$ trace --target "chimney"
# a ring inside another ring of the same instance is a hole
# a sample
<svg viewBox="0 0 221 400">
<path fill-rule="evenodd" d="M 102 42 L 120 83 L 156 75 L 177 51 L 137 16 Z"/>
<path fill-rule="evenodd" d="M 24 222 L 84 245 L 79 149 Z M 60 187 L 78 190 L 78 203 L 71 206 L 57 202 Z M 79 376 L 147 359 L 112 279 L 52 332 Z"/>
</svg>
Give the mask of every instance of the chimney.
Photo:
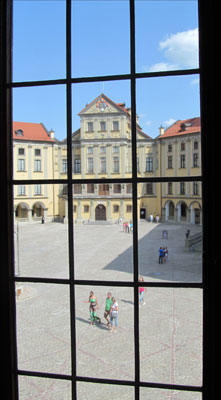
<svg viewBox="0 0 221 400">
<path fill-rule="evenodd" d="M 48 133 L 49 133 L 49 136 L 53 141 L 54 137 L 55 132 L 54 132 L 52 128 Z"/>
<path fill-rule="evenodd" d="M 164 127 L 161 125 L 159 128 L 159 133 L 161 137 L 164 133 Z"/>
</svg>

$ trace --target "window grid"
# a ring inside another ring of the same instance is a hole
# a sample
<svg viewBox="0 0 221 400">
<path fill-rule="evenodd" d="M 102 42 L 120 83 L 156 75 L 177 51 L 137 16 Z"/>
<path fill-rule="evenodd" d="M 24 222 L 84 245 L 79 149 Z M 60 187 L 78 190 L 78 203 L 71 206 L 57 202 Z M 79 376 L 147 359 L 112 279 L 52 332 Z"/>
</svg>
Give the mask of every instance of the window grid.
<svg viewBox="0 0 221 400">
<path fill-rule="evenodd" d="M 139 315 L 138 292 L 139 283 L 138 279 L 139 275 L 138 266 L 138 239 L 137 214 L 137 186 L 139 182 L 153 183 L 162 182 L 201 182 L 202 176 L 171 178 L 162 177 L 158 178 L 137 178 L 136 130 L 136 79 L 165 76 L 175 76 L 199 74 L 199 69 L 180 70 L 163 72 L 141 73 L 136 73 L 135 62 L 135 9 L 134 0 L 129 0 L 130 6 L 130 44 L 131 72 L 130 74 L 99 77 L 99 76 L 92 77 L 72 78 L 71 75 L 71 1 L 67 0 L 66 3 L 66 79 L 45 81 L 25 82 L 13 82 L 10 88 L 17 87 L 37 86 L 62 84 L 66 84 L 67 120 L 67 167 L 68 175 L 67 179 L 50 180 L 12 180 L 12 184 L 17 185 L 25 184 L 27 185 L 52 184 L 61 183 L 67 185 L 68 197 L 69 271 L 69 279 L 59 279 L 19 277 L 14 277 L 14 281 L 42 283 L 61 284 L 69 285 L 70 291 L 71 341 L 72 371 L 72 375 L 66 375 L 18 370 L 18 375 L 68 380 L 72 382 L 72 399 L 77 399 L 77 391 L 76 386 L 77 382 L 91 382 L 103 384 L 108 383 L 119 385 L 125 385 L 134 387 L 135 400 L 139 400 L 140 396 L 139 389 L 140 387 L 203 392 L 203 388 L 196 386 L 140 382 L 139 338 Z M 131 86 L 131 113 L 132 135 L 132 178 L 122 179 L 81 179 L 79 180 L 73 179 L 72 173 L 73 169 L 72 160 L 72 94 L 74 97 L 74 90 L 72 91 L 72 85 L 82 82 L 114 81 L 125 80 L 130 80 Z M 118 182 L 132 185 L 133 233 L 133 254 L 134 276 L 133 282 L 119 281 L 76 280 L 74 272 L 74 250 L 73 245 L 74 241 L 73 204 L 73 184 L 109 184 Z M 111 286 L 118 287 L 130 287 L 134 289 L 134 335 L 135 349 L 134 353 L 135 369 L 135 377 L 134 381 L 122 380 L 93 378 L 77 376 L 76 371 L 76 341 L 75 318 L 75 308 L 73 305 L 75 301 L 75 285 Z M 203 289 L 203 283 L 151 282 L 142 282 L 142 286 L 146 287 L 167 288 L 194 288 Z"/>
</svg>

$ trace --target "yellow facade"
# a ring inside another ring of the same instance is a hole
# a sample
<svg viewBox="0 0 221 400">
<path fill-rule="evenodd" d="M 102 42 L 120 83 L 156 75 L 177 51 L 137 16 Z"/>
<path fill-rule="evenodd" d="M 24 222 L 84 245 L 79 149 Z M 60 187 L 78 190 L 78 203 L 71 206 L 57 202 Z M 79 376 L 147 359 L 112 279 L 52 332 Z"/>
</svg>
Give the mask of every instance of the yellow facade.
<svg viewBox="0 0 221 400">
<path fill-rule="evenodd" d="M 115 103 L 102 93 L 79 113 L 80 121 L 80 129 L 74 133 L 72 139 L 73 179 L 111 179 L 132 178 L 131 128 L 131 122 L 130 109 L 125 108 L 124 104 Z M 148 137 L 141 129 L 137 120 L 137 172 L 139 177 L 147 178 L 197 176 L 201 175 L 200 131 L 169 136 L 160 128 L 160 135 L 155 139 Z M 138 184 L 138 219 L 143 218 L 149 220 L 152 216 L 158 216 L 161 221 L 175 221 L 197 223 L 201 223 L 201 186 L 199 182 L 188 182 L 184 183 L 176 182 L 144 182 Z M 74 219 L 76 223 L 100 220 L 115 222 L 132 220 L 132 187 L 131 183 L 101 184 L 91 184 L 75 184 L 73 188 L 73 205 Z M 14 139 L 14 179 L 67 179 L 67 146 L 66 141 L 55 141 L 48 143 L 32 141 L 24 142 Z M 44 217 L 49 220 L 58 219 L 62 221 L 67 221 L 67 195 L 66 188 L 61 185 L 42 185 L 41 189 L 26 185 L 24 193 L 22 187 L 15 187 L 15 204 L 16 218 L 30 220 Z M 19 170 L 21 163 L 22 156 L 25 160 L 25 170 Z M 18 154 L 22 145 L 24 149 L 24 155 Z"/>
</svg>

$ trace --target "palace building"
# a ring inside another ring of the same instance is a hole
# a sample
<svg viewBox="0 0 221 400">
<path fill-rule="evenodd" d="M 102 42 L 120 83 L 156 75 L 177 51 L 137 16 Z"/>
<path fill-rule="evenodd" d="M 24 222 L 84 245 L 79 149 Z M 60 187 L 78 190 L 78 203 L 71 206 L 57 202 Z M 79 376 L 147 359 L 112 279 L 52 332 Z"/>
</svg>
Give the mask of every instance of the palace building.
<svg viewBox="0 0 221 400">
<path fill-rule="evenodd" d="M 102 93 L 79 112 L 80 122 L 80 127 L 72 136 L 73 179 L 117 179 L 118 183 L 112 184 L 97 183 L 73 184 L 73 201 L 74 219 L 76 223 L 82 223 L 96 221 L 108 221 L 112 223 L 132 220 L 132 183 L 119 183 L 119 179 L 131 178 L 132 174 L 131 129 L 131 113 L 124 103 L 116 103 Z M 201 224 L 201 214 L 202 206 L 200 182 L 177 182 L 177 177 L 190 176 L 199 176 L 201 172 L 201 165 L 200 118 L 194 118 L 177 122 L 167 129 L 160 127 L 158 135 L 154 140 L 141 130 L 137 116 L 136 140 L 137 144 L 137 172 L 139 177 L 143 178 L 166 177 L 176 177 L 176 182 L 140 182 L 138 189 L 138 219 L 149 219 L 151 215 L 158 216 L 161 221 L 187 222 L 195 224 Z M 67 189 L 65 185 L 25 185 L 24 180 L 29 179 L 67 179 L 67 144 L 66 139 L 60 141 L 56 139 L 52 130 L 48 132 L 43 124 L 13 122 L 14 163 L 14 180 L 22 179 L 22 184 L 15 187 L 14 199 L 15 209 L 15 217 L 19 220 L 31 221 L 40 219 L 43 215 L 46 220 L 56 220 L 67 221 Z"/>
</svg>

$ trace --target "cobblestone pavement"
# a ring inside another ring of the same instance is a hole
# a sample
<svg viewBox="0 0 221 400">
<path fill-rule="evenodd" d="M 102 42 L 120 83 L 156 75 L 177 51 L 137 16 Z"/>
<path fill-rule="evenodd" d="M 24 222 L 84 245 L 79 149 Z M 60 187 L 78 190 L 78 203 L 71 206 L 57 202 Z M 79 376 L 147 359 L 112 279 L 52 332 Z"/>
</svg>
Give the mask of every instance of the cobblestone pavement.
<svg viewBox="0 0 221 400">
<path fill-rule="evenodd" d="M 200 386 L 202 382 L 201 370 L 202 346 L 202 293 L 201 289 L 167 288 L 147 288 L 144 294 L 145 304 L 139 307 L 140 352 L 140 381 Z M 118 287 L 92 287 L 78 285 L 75 289 L 76 313 L 76 343 L 77 375 L 84 376 L 130 380 L 134 380 L 134 301 L 132 288 Z M 70 304 L 69 287 L 65 285 L 30 283 L 25 283 L 17 286 L 17 327 L 18 369 L 63 374 L 71 374 L 70 318 Z M 200 230 L 198 226 L 155 224 L 140 222 L 139 227 L 139 269 L 145 281 L 201 282 L 201 252 L 187 252 L 184 247 L 186 230 L 190 229 L 192 235 Z M 121 225 L 75 225 L 74 239 L 76 279 L 121 280 L 132 281 L 132 235 L 123 232 Z M 19 249 L 15 248 L 16 266 L 21 276 L 60 278 L 68 278 L 68 228 L 66 224 L 50 223 L 46 224 L 19 224 Z M 69 381 L 52 380 L 22 376 L 19 379 L 20 400 L 71 400 L 71 385 Z M 134 398 L 134 387 L 97 384 L 79 382 L 77 386 L 78 400 L 94 399 L 129 400 Z M 141 388 L 141 400 L 201 400 L 200 393 Z M 106 325 L 103 315 L 107 291 L 112 292 L 119 304 L 119 325 L 116 333 L 111 332 Z M 88 305 L 88 296 L 91 289 L 96 293 L 99 305 L 98 314 L 101 318 L 101 324 L 90 325 Z M 158 264 L 158 250 L 160 246 L 167 246 L 169 251 L 168 261 L 163 264 Z M 162 230 L 168 230 L 168 239 L 162 239 Z"/>
</svg>

